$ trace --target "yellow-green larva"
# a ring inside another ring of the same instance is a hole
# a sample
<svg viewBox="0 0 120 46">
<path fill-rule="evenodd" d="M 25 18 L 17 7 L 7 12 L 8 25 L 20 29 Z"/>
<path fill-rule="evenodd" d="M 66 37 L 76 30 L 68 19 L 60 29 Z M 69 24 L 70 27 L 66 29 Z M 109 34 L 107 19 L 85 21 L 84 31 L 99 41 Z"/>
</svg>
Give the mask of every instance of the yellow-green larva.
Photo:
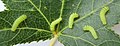
<svg viewBox="0 0 120 46">
<path fill-rule="evenodd" d="M 51 23 L 50 28 L 51 31 L 55 31 L 55 26 L 59 23 L 60 23 L 61 20 L 62 22 L 62 18 L 61 17 L 55 20 Z"/>
<path fill-rule="evenodd" d="M 105 8 L 104 6 L 100 12 L 100 18 L 103 24 L 103 25 L 107 24 L 105 15 L 106 13 L 109 9 L 109 7 L 105 6 Z"/>
<path fill-rule="evenodd" d="M 87 25 L 83 27 L 83 30 L 91 32 L 92 36 L 96 39 L 98 38 L 97 34 L 93 27 Z"/>
<path fill-rule="evenodd" d="M 15 20 L 12 26 L 11 30 L 14 31 L 15 31 L 20 23 L 24 21 L 27 17 L 26 15 L 21 15 L 20 17 Z"/>
<path fill-rule="evenodd" d="M 72 28 L 73 23 L 75 18 L 79 17 L 78 16 L 78 14 L 76 13 L 72 13 L 69 18 L 69 28 Z"/>
</svg>

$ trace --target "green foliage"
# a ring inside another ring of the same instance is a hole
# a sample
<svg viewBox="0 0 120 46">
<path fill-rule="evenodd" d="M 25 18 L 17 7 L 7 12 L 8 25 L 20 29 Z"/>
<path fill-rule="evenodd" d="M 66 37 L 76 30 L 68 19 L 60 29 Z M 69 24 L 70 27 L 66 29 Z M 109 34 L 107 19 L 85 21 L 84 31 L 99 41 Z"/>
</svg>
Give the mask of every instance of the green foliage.
<svg viewBox="0 0 120 46">
<path fill-rule="evenodd" d="M 59 25 L 55 27 L 59 27 L 58 29 L 59 33 L 59 37 L 58 40 L 66 46 L 120 46 L 120 37 L 111 30 L 111 27 L 116 24 L 120 21 L 120 0 L 31 0 L 31 2 L 27 0 L 2 0 L 6 5 L 6 7 L 10 10 L 8 10 L 1 12 L 0 13 L 0 46 L 9 46 L 15 44 L 28 42 L 42 40 L 50 39 L 52 36 L 52 32 L 50 32 L 50 23 L 56 19 L 60 17 L 63 19 Z M 20 15 L 24 14 L 28 16 L 26 20 L 20 24 L 15 32 L 12 32 L 11 29 L 13 23 Z M 100 19 L 99 15 L 100 11 L 104 6 L 109 6 L 110 8 L 106 15 L 107 24 L 105 25 L 103 25 Z M 97 40 L 93 38 L 93 37 L 90 32 L 85 32 L 84 33 L 83 28 L 85 25 L 89 25 L 93 27 L 94 27 L 95 31 L 96 31 L 99 38 Z M 70 14 L 72 14 L 73 13 L 78 13 L 80 17 L 75 21 L 72 29 L 68 28 L 68 22 Z"/>
</svg>

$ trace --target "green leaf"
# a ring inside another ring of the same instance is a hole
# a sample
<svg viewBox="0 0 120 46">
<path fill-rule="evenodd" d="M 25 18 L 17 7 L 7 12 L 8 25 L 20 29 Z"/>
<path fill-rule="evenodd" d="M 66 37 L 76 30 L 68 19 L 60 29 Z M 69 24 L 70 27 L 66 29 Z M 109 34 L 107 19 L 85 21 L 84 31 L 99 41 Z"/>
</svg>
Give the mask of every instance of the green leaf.
<svg viewBox="0 0 120 46">
<path fill-rule="evenodd" d="M 111 32 L 111 27 L 120 21 L 119 16 L 120 18 L 119 12 L 120 14 L 120 9 L 119 11 L 120 7 L 119 5 L 120 1 L 118 0 L 113 0 L 115 1 L 109 0 L 88 0 L 90 1 L 86 0 L 80 0 L 76 2 L 75 1 L 71 1 L 69 2 L 74 2 L 76 3 L 72 3 L 71 6 L 74 4 L 75 5 L 77 6 L 73 6 L 76 8 L 78 5 L 78 7 L 77 11 L 72 10 L 74 11 L 72 12 L 76 12 L 80 15 L 80 19 L 79 19 L 74 22 L 74 26 L 73 29 L 66 28 L 68 27 L 66 25 L 65 29 L 61 30 L 63 31 L 61 35 L 60 33 L 59 41 L 60 41 L 66 46 L 120 46 L 120 39 L 118 35 L 116 35 L 112 30 Z M 103 25 L 101 21 L 99 16 L 101 8 L 105 6 L 106 6 L 106 5 L 110 7 L 110 10 L 107 12 L 106 17 L 107 21 L 107 25 Z M 83 28 L 85 25 L 89 25 L 93 27 L 94 27 L 94 28 L 96 31 L 99 38 L 98 39 L 94 39 L 94 38 L 90 32 L 85 32 L 84 33 Z"/>
<path fill-rule="evenodd" d="M 118 0 L 29 0 L 31 1 L 25 0 L 2 0 L 6 5 L 6 7 L 10 10 L 3 11 L 5 12 L 0 12 L 0 45 L 3 46 L 9 46 L 15 44 L 29 42 L 33 41 L 44 40 L 52 38 L 53 35 L 52 32 L 48 31 L 50 30 L 50 23 L 56 19 L 60 17 L 64 18 L 63 19 L 61 23 L 57 26 L 59 33 L 57 34 L 59 35 L 58 40 L 66 46 L 120 46 L 120 37 L 111 30 L 111 27 L 116 24 L 120 21 L 120 9 L 120 1 Z M 24 22 L 20 23 L 20 24 L 15 32 L 13 32 L 10 30 L 13 23 L 20 15 L 24 14 L 28 16 L 28 17 Z M 99 16 L 100 12 L 100 10 L 105 6 L 109 6 L 110 10 L 107 12 L 106 17 L 107 21 L 107 25 L 103 25 L 101 21 Z M 75 12 L 79 14 L 79 18 L 75 21 L 72 29 L 68 28 L 68 21 L 70 14 L 75 13 Z M 94 39 L 90 32 L 85 32 L 84 33 L 83 28 L 85 25 L 89 25 L 93 27 L 96 31 L 99 38 L 98 39 Z M 58 26 L 59 26 L 61 27 L 58 28 Z"/>
</svg>

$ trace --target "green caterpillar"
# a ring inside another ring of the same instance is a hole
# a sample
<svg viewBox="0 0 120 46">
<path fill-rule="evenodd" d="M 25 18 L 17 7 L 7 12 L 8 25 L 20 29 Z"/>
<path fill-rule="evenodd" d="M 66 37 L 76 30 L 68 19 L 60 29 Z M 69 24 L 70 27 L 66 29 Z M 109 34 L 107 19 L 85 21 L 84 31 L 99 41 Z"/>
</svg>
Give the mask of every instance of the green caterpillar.
<svg viewBox="0 0 120 46">
<path fill-rule="evenodd" d="M 20 17 L 15 20 L 12 26 L 11 30 L 14 31 L 15 31 L 20 23 L 24 21 L 27 17 L 26 15 L 21 15 Z"/>
<path fill-rule="evenodd" d="M 78 14 L 76 13 L 72 13 L 69 18 L 69 28 L 72 28 L 73 22 L 74 24 L 74 19 L 78 17 Z"/>
<path fill-rule="evenodd" d="M 86 25 L 88 26 L 84 26 L 83 29 L 83 30 L 88 31 L 90 31 L 93 37 L 96 39 L 98 38 L 97 33 L 95 31 L 93 27 Z"/>
<path fill-rule="evenodd" d="M 55 31 L 55 26 L 59 23 L 60 23 L 61 20 L 62 22 L 62 18 L 61 17 L 57 19 L 51 23 L 50 28 L 51 31 Z"/>
<path fill-rule="evenodd" d="M 107 7 L 102 8 L 102 10 L 100 12 L 100 18 L 103 24 L 103 25 L 107 24 L 105 16 L 106 13 L 109 9 L 109 7 L 105 6 Z"/>
</svg>

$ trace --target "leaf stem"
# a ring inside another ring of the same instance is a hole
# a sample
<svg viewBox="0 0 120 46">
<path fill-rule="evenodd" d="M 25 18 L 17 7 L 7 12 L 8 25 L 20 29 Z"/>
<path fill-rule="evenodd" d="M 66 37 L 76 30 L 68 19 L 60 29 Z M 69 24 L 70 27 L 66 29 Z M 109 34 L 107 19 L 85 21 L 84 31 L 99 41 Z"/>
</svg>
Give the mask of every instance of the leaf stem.
<svg viewBox="0 0 120 46">
<path fill-rule="evenodd" d="M 62 4 L 60 12 L 60 18 L 62 16 L 64 5 L 65 0 L 62 0 Z"/>
<path fill-rule="evenodd" d="M 50 46 L 54 46 L 55 42 L 57 41 L 58 35 L 54 35 L 54 38 L 51 40 L 50 45 Z"/>
<path fill-rule="evenodd" d="M 32 30 L 36 30 L 42 32 L 40 31 L 51 33 L 50 31 L 42 29 L 35 28 L 23 27 L 21 28 L 16 28 L 19 29 L 27 29 Z M 3 29 L 0 29 L 0 31 L 4 31 L 11 30 L 11 28 L 7 28 Z"/>
</svg>

